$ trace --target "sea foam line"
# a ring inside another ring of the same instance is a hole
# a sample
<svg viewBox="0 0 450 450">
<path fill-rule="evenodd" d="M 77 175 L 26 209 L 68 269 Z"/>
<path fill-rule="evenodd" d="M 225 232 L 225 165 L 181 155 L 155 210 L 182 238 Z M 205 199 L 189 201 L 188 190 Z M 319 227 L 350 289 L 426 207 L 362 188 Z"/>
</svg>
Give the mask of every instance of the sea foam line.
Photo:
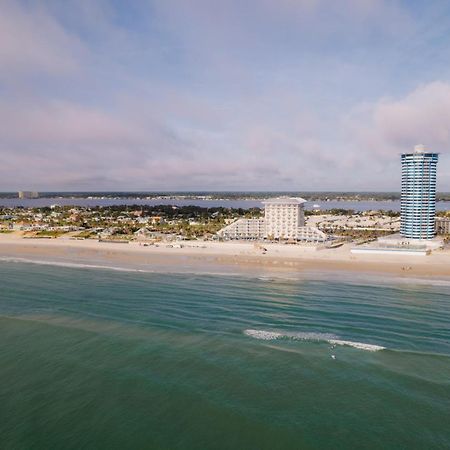
<svg viewBox="0 0 450 450">
<path fill-rule="evenodd" d="M 50 266 L 55 266 L 68 268 L 91 269 L 101 269 L 118 271 L 125 272 L 147 272 L 151 273 L 153 271 L 147 270 L 138 269 L 130 268 L 126 268 L 118 266 L 99 265 L 93 264 L 80 263 L 59 261 L 45 260 L 31 259 L 16 257 L 0 257 L 0 261 L 18 263 L 22 263 L 39 265 Z"/>
<path fill-rule="evenodd" d="M 31 264 L 37 265 L 61 267 L 79 269 L 94 269 L 109 270 L 123 272 L 143 273 L 154 274 L 179 275 L 187 275 L 194 276 L 203 275 L 207 276 L 234 277 L 242 278 L 242 274 L 237 272 L 219 272 L 186 270 L 182 268 L 178 270 L 171 268 L 170 270 L 165 267 L 154 266 L 150 269 L 146 268 L 139 268 L 115 266 L 72 262 L 49 260 L 34 259 L 6 256 L 0 256 L 0 262 L 5 262 Z"/>
<path fill-rule="evenodd" d="M 309 341 L 326 342 L 332 345 L 347 346 L 362 350 L 371 351 L 377 351 L 384 350 L 385 347 L 377 345 L 340 339 L 335 335 L 326 333 L 304 332 L 299 332 L 295 333 L 271 331 L 261 330 L 248 329 L 244 330 L 244 334 L 250 337 L 261 340 L 270 340 L 285 339 Z"/>
<path fill-rule="evenodd" d="M 372 352 L 377 351 L 383 350 L 386 348 L 385 347 L 377 345 L 358 342 L 343 340 L 335 339 L 331 339 L 327 341 L 333 345 L 348 346 L 363 350 L 372 351 Z"/>
</svg>

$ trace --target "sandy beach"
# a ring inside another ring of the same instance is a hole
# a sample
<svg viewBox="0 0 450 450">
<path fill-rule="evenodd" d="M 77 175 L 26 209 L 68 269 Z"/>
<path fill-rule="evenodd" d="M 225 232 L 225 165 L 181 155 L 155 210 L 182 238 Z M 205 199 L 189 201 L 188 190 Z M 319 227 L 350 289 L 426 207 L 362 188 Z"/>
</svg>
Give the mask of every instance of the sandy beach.
<svg viewBox="0 0 450 450">
<path fill-rule="evenodd" d="M 106 267 L 170 271 L 214 272 L 271 271 L 289 271 L 299 273 L 321 272 L 381 274 L 407 278 L 450 278 L 450 251 L 440 250 L 426 256 L 351 254 L 351 244 L 334 249 L 318 249 L 306 246 L 274 244 L 264 244 L 265 251 L 252 243 L 242 242 L 227 242 L 191 241 L 179 243 L 181 247 L 176 243 L 144 246 L 142 243 L 132 242 L 128 244 L 105 242 L 94 240 L 76 240 L 65 237 L 54 239 L 24 239 L 20 234 L 13 233 L 0 235 L 0 258 L 17 258 L 43 262 L 70 263 Z"/>
</svg>

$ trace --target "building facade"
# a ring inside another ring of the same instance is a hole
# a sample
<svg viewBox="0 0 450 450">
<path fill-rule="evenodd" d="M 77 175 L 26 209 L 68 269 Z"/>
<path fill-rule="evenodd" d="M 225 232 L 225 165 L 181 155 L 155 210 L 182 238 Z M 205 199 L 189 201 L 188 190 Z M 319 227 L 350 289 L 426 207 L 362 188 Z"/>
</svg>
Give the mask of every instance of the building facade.
<svg viewBox="0 0 450 450">
<path fill-rule="evenodd" d="M 411 239 L 432 239 L 435 235 L 436 184 L 436 171 L 438 159 L 438 154 L 426 151 L 423 145 L 417 145 L 412 153 L 405 153 L 401 155 L 402 173 L 401 200 L 401 220 L 400 233 L 403 237 Z"/>
<path fill-rule="evenodd" d="M 265 235 L 265 223 L 264 219 L 249 219 L 243 218 L 237 220 L 221 229 L 218 233 L 219 236 L 225 239 L 234 239 L 254 240 L 263 239 Z"/>
<path fill-rule="evenodd" d="M 229 240 L 287 240 L 309 242 L 323 242 L 329 239 L 327 235 L 315 227 L 305 226 L 304 211 L 303 207 L 306 200 L 294 198 L 280 198 L 264 201 L 265 213 L 264 218 L 254 218 L 250 219 L 242 218 L 237 220 L 221 229 L 218 234 L 221 238 Z"/>
<path fill-rule="evenodd" d="M 296 240 L 298 236 L 298 228 L 303 227 L 305 222 L 304 217 L 304 204 L 306 200 L 299 198 L 278 198 L 264 201 L 265 211 L 266 235 L 265 237 L 269 239 L 292 239 Z"/>
<path fill-rule="evenodd" d="M 436 227 L 436 234 L 441 235 L 449 235 L 450 233 L 450 217 L 436 217 L 435 223 Z"/>
<path fill-rule="evenodd" d="M 19 191 L 18 194 L 18 198 L 21 199 L 35 199 L 39 198 L 39 194 L 38 192 L 26 191 Z"/>
<path fill-rule="evenodd" d="M 324 242 L 328 240 L 327 234 L 320 230 L 316 227 L 310 226 L 303 226 L 298 228 L 298 232 L 297 239 L 298 241 L 309 242 L 319 243 L 320 242 Z"/>
</svg>

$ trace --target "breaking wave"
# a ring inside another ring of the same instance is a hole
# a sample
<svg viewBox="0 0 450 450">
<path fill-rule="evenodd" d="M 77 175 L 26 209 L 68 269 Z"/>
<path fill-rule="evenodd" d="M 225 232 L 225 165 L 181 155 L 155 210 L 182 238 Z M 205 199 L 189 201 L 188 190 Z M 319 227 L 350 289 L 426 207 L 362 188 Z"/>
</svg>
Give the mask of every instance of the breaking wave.
<svg viewBox="0 0 450 450">
<path fill-rule="evenodd" d="M 386 348 L 385 347 L 377 345 L 358 342 L 344 340 L 334 339 L 330 339 L 328 342 L 333 345 L 346 346 L 348 346 L 363 350 L 372 351 L 378 351 L 383 350 Z"/>
<path fill-rule="evenodd" d="M 151 272 L 153 271 L 132 268 L 128 268 L 117 266 L 102 265 L 81 263 L 60 261 L 47 260 L 31 259 L 16 257 L 0 257 L 0 261 L 16 263 L 34 264 L 38 265 L 51 266 L 55 266 L 67 268 L 88 269 L 98 269 L 111 270 L 125 272 Z"/>
<path fill-rule="evenodd" d="M 294 340 L 307 341 L 326 342 L 331 345 L 336 346 L 349 346 L 357 349 L 369 351 L 377 351 L 384 350 L 385 347 L 377 345 L 340 339 L 335 335 L 326 333 L 304 332 L 299 332 L 295 333 L 271 331 L 249 329 L 244 330 L 244 334 L 250 337 L 261 340 L 277 340 L 281 339 Z"/>
</svg>

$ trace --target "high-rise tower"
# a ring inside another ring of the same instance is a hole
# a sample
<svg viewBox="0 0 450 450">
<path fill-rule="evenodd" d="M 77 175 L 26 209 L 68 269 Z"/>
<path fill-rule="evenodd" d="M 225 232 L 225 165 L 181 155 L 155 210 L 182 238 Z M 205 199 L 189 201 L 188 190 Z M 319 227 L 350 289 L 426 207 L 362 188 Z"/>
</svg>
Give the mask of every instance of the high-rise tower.
<svg viewBox="0 0 450 450">
<path fill-rule="evenodd" d="M 423 145 L 416 145 L 413 153 L 405 153 L 401 155 L 402 171 L 401 202 L 401 225 L 400 232 L 403 237 L 414 239 L 432 239 L 435 235 L 436 184 L 436 168 L 438 160 L 438 153 L 432 153 L 427 151 Z"/>
</svg>

